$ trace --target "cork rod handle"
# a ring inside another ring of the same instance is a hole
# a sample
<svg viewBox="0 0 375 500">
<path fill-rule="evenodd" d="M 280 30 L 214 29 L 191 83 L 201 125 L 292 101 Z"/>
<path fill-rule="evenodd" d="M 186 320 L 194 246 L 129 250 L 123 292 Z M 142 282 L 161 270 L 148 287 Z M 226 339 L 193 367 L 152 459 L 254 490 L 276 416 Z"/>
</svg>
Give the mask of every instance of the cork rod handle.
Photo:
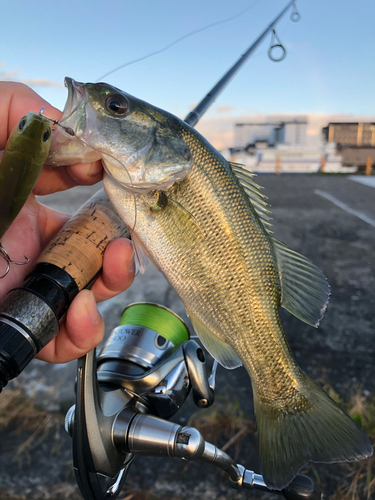
<svg viewBox="0 0 375 500">
<path fill-rule="evenodd" d="M 129 229 L 118 216 L 103 189 L 101 189 L 84 204 L 79 209 L 50 242 L 38 258 L 38 263 L 48 263 L 53 264 L 66 271 L 75 281 L 79 290 L 85 288 L 96 276 L 102 267 L 103 255 L 105 249 L 109 242 L 119 237 L 130 237 Z"/>
</svg>

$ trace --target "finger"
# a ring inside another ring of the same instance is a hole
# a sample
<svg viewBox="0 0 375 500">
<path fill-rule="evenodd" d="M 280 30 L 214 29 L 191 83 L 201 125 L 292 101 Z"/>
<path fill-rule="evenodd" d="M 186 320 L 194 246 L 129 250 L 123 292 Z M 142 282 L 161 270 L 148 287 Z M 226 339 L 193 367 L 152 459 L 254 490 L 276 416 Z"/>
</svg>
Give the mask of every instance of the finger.
<svg viewBox="0 0 375 500">
<path fill-rule="evenodd" d="M 36 195 L 45 195 L 64 190 L 69 189 L 78 185 L 92 185 L 102 180 L 103 172 L 101 161 L 84 164 L 77 164 L 69 166 L 55 167 L 51 167 L 45 166 L 42 171 L 34 188 L 33 191 Z"/>
<path fill-rule="evenodd" d="M 30 88 L 24 84 L 11 82 L 1 82 L 0 101 L 0 150 L 5 148 L 6 141 L 13 129 L 25 113 L 32 111 L 36 113 L 40 111 L 43 105 L 45 108 L 45 115 L 54 119 L 61 119 L 62 112 L 52 106 Z"/>
<path fill-rule="evenodd" d="M 1 239 L 4 247 L 12 259 L 19 262 L 29 259 L 29 263 L 21 266 L 12 266 L 11 270 L 6 277 L 0 280 L 0 300 L 12 288 L 21 286 L 26 275 L 33 269 L 36 260 L 40 253 L 53 237 L 71 216 L 45 206 L 37 201 L 34 195 L 30 195 L 22 209 Z M 4 262 L 0 262 L 0 274 L 5 271 Z"/>
<path fill-rule="evenodd" d="M 64 363 L 79 358 L 97 346 L 103 338 L 105 329 L 103 320 L 97 308 L 95 298 L 93 292 L 89 290 L 83 290 L 74 299 L 68 310 L 65 324 L 61 326 L 61 329 L 57 336 L 44 348 L 40 352 L 36 358 L 53 363 Z"/>
<path fill-rule="evenodd" d="M 134 259 L 134 249 L 131 241 L 125 238 L 119 238 L 109 243 L 104 253 L 103 264 L 103 272 L 92 287 L 95 297 L 98 302 L 109 299 L 125 290 L 130 286 L 134 279 L 135 270 Z"/>
</svg>

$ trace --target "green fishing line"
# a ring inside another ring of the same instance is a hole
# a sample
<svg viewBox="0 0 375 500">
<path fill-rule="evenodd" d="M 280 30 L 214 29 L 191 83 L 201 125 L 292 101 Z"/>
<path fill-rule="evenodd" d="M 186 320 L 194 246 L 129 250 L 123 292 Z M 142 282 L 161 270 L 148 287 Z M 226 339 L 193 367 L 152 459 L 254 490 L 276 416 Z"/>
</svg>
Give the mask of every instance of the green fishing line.
<svg viewBox="0 0 375 500">
<path fill-rule="evenodd" d="M 127 307 L 124 311 L 121 318 L 120 325 L 135 325 L 144 327 L 155 331 L 170 341 L 175 345 L 177 345 L 189 339 L 189 332 L 187 327 L 180 317 L 168 309 L 160 305 L 148 303 L 136 303 Z"/>
</svg>

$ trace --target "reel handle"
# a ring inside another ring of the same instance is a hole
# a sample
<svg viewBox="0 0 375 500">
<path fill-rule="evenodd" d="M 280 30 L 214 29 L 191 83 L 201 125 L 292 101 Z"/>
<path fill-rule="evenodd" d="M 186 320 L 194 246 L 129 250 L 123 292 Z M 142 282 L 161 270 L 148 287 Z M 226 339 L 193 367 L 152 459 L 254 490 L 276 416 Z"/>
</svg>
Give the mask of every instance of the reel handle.
<svg viewBox="0 0 375 500">
<path fill-rule="evenodd" d="M 94 282 L 101 270 L 104 251 L 109 242 L 118 237 L 129 237 L 130 232 L 115 211 L 102 188 L 84 204 L 63 227 L 41 254 L 35 267 L 25 279 L 23 286 L 10 290 L 0 306 L 0 392 L 9 380 L 17 376 L 33 358 L 59 332 L 59 325 L 63 320 L 70 303 L 80 290 L 87 288 Z"/>
</svg>

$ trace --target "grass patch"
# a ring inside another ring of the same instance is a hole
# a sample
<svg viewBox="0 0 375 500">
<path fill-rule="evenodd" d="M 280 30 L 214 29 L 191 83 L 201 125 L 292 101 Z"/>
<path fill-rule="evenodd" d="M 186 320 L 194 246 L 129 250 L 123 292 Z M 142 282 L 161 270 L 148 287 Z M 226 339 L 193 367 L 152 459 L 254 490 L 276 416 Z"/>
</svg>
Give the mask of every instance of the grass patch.
<svg viewBox="0 0 375 500">
<path fill-rule="evenodd" d="M 83 500 L 83 498 L 79 491 L 77 486 L 67 483 L 59 483 L 61 484 L 46 486 L 37 486 L 33 492 L 26 495 L 20 494 L 14 494 L 9 492 L 5 490 L 0 490 L 0 499 L 3 500 L 73 500 Z"/>
<path fill-rule="evenodd" d="M 29 433 L 28 437 L 19 445 L 14 456 L 13 460 L 21 462 L 24 454 L 37 446 L 53 432 L 55 446 L 52 447 L 52 452 L 58 451 L 61 434 L 61 428 L 64 421 L 64 416 L 60 413 L 47 411 L 35 403 L 35 396 L 29 396 L 20 385 L 15 382 L 11 388 L 7 388 L 3 390 L 0 400 L 0 432 L 8 431 L 15 435 L 23 433 Z"/>
<path fill-rule="evenodd" d="M 373 456 L 360 462 L 340 464 L 337 465 L 341 470 L 345 478 L 343 482 L 329 498 L 329 500 L 371 500 L 375 499 L 375 457 Z M 369 437 L 374 448 L 375 446 L 375 396 L 367 392 L 363 392 L 362 388 L 357 388 L 353 389 L 350 397 L 343 399 L 327 382 L 321 384 L 330 397 L 338 403 L 364 431 Z"/>
<path fill-rule="evenodd" d="M 207 409 L 197 411 L 188 419 L 188 425 L 197 428 L 201 433 L 206 441 L 220 447 L 223 451 L 227 451 L 231 446 L 235 446 L 234 451 L 233 458 L 236 462 L 240 453 L 243 439 L 247 435 L 255 433 L 256 427 L 255 421 L 245 417 L 244 413 L 240 408 L 240 404 L 237 398 L 233 399 L 217 396 L 216 400 L 214 405 Z"/>
</svg>

